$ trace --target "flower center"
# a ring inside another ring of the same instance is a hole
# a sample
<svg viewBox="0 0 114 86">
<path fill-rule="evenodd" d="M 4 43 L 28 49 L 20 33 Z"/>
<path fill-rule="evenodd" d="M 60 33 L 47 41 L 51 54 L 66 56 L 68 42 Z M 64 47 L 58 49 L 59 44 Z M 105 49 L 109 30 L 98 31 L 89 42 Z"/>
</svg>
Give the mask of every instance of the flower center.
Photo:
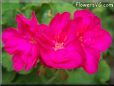
<svg viewBox="0 0 114 86">
<path fill-rule="evenodd" d="M 31 38 L 30 41 L 30 43 L 35 44 L 37 43 L 35 39 L 33 38 Z"/>
<path fill-rule="evenodd" d="M 59 42 L 55 43 L 54 51 L 55 50 L 56 51 L 64 48 L 64 43 L 57 43 Z"/>
<path fill-rule="evenodd" d="M 84 41 L 84 40 L 82 36 L 80 36 L 79 39 L 81 43 L 82 46 L 84 46 L 84 43 L 83 45 Z"/>
<path fill-rule="evenodd" d="M 80 35 L 79 39 L 82 43 L 83 41 L 83 37 L 81 36 Z"/>
</svg>

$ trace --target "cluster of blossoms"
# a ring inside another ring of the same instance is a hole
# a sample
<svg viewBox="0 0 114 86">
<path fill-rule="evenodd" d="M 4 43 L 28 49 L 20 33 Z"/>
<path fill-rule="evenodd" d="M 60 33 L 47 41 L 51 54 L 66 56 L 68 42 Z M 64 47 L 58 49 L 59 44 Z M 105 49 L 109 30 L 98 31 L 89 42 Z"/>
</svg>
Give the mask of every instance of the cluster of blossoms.
<svg viewBox="0 0 114 86">
<path fill-rule="evenodd" d="M 32 16 L 31 19 L 27 19 L 23 14 L 18 14 L 16 17 L 17 25 L 18 23 L 17 28 L 14 28 L 10 27 L 4 30 L 2 34 L 2 40 L 4 44 L 4 50 L 8 52 L 12 57 L 13 66 L 14 70 L 18 72 L 22 70 L 23 69 L 27 71 L 36 66 L 38 62 L 39 59 L 45 66 L 57 69 L 66 69 L 83 68 L 88 74 L 92 74 L 96 72 L 97 72 L 100 59 L 100 54 L 105 51 L 110 46 L 112 42 L 112 38 L 110 34 L 104 29 L 102 28 L 100 19 L 88 10 L 86 9 L 84 10 L 79 10 L 75 11 L 73 20 L 70 17 L 70 13 L 68 12 L 61 13 L 57 13 L 48 25 L 44 24 L 39 24 L 34 12 L 32 12 Z"/>
</svg>

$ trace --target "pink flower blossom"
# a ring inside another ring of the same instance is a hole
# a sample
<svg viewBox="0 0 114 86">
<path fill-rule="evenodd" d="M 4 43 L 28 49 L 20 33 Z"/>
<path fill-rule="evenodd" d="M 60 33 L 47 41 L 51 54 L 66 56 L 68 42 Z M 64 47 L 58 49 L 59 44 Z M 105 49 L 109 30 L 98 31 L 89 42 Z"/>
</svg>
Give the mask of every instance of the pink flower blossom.
<svg viewBox="0 0 114 86">
<path fill-rule="evenodd" d="M 2 34 L 2 39 L 4 44 L 4 48 L 9 54 L 13 56 L 12 60 L 13 62 L 13 66 L 15 71 L 19 71 L 23 69 L 25 69 L 27 71 L 29 70 L 36 65 L 37 62 L 39 57 L 39 47 L 37 42 L 38 30 L 39 30 L 38 27 L 39 27 L 38 22 L 35 16 L 35 14 L 36 13 L 32 12 L 32 16 L 31 20 L 26 18 L 24 15 L 20 14 L 16 16 L 16 20 L 18 24 L 17 30 L 16 28 L 11 28 L 13 27 L 5 29 Z"/>
<path fill-rule="evenodd" d="M 39 55 L 42 55 L 40 59 L 42 63 L 49 67 L 55 68 L 58 69 L 71 69 L 78 68 L 82 67 L 88 74 L 92 74 L 96 72 L 97 72 L 100 59 L 100 54 L 105 51 L 109 48 L 112 42 L 112 38 L 110 34 L 104 29 L 102 28 L 100 19 L 88 10 L 79 10 L 74 13 L 74 17 L 71 21 L 70 17 L 70 13 L 69 12 L 65 12 L 61 14 L 57 13 L 51 21 L 49 25 L 47 25 L 43 24 L 39 25 L 34 13 L 33 11 L 31 20 L 26 18 L 24 15 L 20 14 L 16 16 L 16 20 L 18 24 L 18 29 L 12 28 L 8 28 L 2 32 L 2 39 L 4 44 L 4 48 L 9 54 L 13 56 L 12 60 L 13 62 L 13 66 L 16 71 L 20 71 L 20 70 L 24 69 L 27 71 L 29 70 L 36 65 L 39 57 Z"/>
<path fill-rule="evenodd" d="M 80 45 L 82 46 L 83 50 L 84 54 L 83 52 L 83 57 L 85 60 L 83 62 L 82 66 L 86 72 L 90 73 L 88 74 L 92 74 L 96 72 L 97 72 L 98 68 L 98 66 L 100 58 L 100 53 L 104 51 L 106 51 L 106 49 L 108 49 L 112 42 L 112 38 L 110 34 L 104 29 L 102 28 L 101 24 L 100 19 L 88 10 L 79 10 L 75 12 L 74 15 L 74 20 L 72 22 L 73 26 L 74 24 L 73 28 L 75 28 L 76 36 L 76 40 L 80 41 Z"/>
<path fill-rule="evenodd" d="M 83 61 L 83 59 L 81 55 L 82 52 L 81 51 L 82 48 L 81 47 L 76 39 L 75 34 L 73 34 L 74 32 L 72 28 L 70 28 L 71 23 L 70 20 L 70 14 L 69 12 L 65 12 L 61 14 L 59 13 L 57 13 L 54 18 L 53 18 L 48 26 L 43 24 L 42 24 L 40 28 L 42 29 L 42 33 L 41 33 L 39 38 L 42 43 L 40 47 L 41 53 L 41 59 L 42 61 L 46 66 L 58 69 L 68 69 L 79 68 L 81 65 Z"/>
</svg>

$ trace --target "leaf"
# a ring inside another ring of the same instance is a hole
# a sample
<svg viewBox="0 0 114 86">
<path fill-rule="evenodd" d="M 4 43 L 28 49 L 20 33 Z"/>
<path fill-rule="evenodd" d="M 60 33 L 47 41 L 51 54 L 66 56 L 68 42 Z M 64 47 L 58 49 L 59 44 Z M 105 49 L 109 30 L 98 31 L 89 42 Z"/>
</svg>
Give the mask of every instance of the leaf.
<svg viewBox="0 0 114 86">
<path fill-rule="evenodd" d="M 6 68 L 7 71 L 12 71 L 13 69 L 12 64 L 12 60 L 11 62 L 12 57 L 5 52 L 3 52 L 2 55 L 2 66 Z"/>
<path fill-rule="evenodd" d="M 68 84 L 92 84 L 97 83 L 97 81 L 96 83 L 94 79 L 95 75 L 90 75 L 86 73 L 83 69 L 76 69 L 78 70 L 74 70 L 69 72 L 69 76 L 67 80 Z"/>
<path fill-rule="evenodd" d="M 2 11 L 3 15 L 6 11 L 17 10 L 15 9 L 19 8 L 19 3 L 11 3 L 5 2 L 7 3 L 2 3 Z"/>
<path fill-rule="evenodd" d="M 58 74 L 55 75 L 54 73 L 55 77 L 57 78 L 53 79 L 53 83 L 58 84 L 65 84 L 68 77 L 67 72 L 66 74 L 65 70 L 59 69 L 57 70 Z M 56 72 L 55 71 L 55 73 L 56 73 Z"/>
<path fill-rule="evenodd" d="M 71 3 L 61 2 L 59 3 L 54 3 L 50 4 L 51 8 L 55 15 L 58 11 L 59 12 L 61 13 L 66 11 L 71 13 L 72 16 L 73 14 L 76 9 Z"/>
<path fill-rule="evenodd" d="M 19 74 L 13 83 L 18 84 L 22 83 L 25 84 L 41 84 L 42 83 L 41 79 L 38 75 L 37 73 L 37 69 L 33 69 L 32 72 L 26 75 L 21 75 Z"/>
<path fill-rule="evenodd" d="M 42 12 L 42 15 L 43 13 L 42 18 L 42 22 L 46 24 L 48 24 L 57 12 L 60 12 L 61 13 L 66 11 L 71 13 L 72 16 L 73 14 L 76 9 L 73 5 L 69 3 L 67 3 L 63 2 L 65 3 L 61 2 L 60 3 L 56 3 L 46 4 L 42 4 L 42 8 L 41 6 L 42 10 L 41 8 Z"/>
<path fill-rule="evenodd" d="M 30 74 L 32 71 L 32 69 L 28 71 L 22 70 L 20 71 L 19 74 L 24 75 Z"/>
<path fill-rule="evenodd" d="M 103 83 L 109 80 L 110 78 L 111 70 L 109 66 L 106 62 L 105 60 L 101 60 L 99 65 L 99 69 L 97 74 L 96 75 L 96 79 L 100 81 L 102 83 Z"/>
<path fill-rule="evenodd" d="M 8 25 L 5 27 L 9 26 L 13 26 L 16 25 L 15 22 L 15 17 L 18 10 L 20 6 L 19 3 L 11 3 L 5 2 L 7 3 L 2 3 L 2 23 L 1 21 L 2 26 L 4 24 Z"/>
<path fill-rule="evenodd" d="M 95 8 L 91 11 L 99 17 L 103 19 L 105 18 L 103 17 L 107 16 L 107 13 L 106 8 L 102 7 L 97 7 Z"/>
<path fill-rule="evenodd" d="M 49 3 L 51 1 L 49 0 L 21 0 L 24 1 L 26 3 Z"/>
<path fill-rule="evenodd" d="M 14 1 L 10 0 L 4 0 L 1 2 L 5 3 L 9 2 L 10 3 L 19 3 L 19 0 L 12 0 Z"/>
<path fill-rule="evenodd" d="M 50 8 L 49 4 L 42 4 L 42 5 L 41 9 L 42 7 L 41 12 L 43 15 L 42 16 L 42 20 L 41 21 L 46 24 L 48 24 L 51 20 L 54 15 L 52 13 L 51 6 Z"/>
<path fill-rule="evenodd" d="M 30 19 L 32 11 L 31 9 L 26 9 L 24 12 L 25 16 L 29 19 Z"/>
<path fill-rule="evenodd" d="M 59 71 L 58 69 L 53 76 L 49 79 L 48 78 L 46 82 L 45 83 L 45 84 L 49 84 L 53 83 L 53 81 L 57 78 Z"/>
<path fill-rule="evenodd" d="M 14 72 L 9 72 L 2 70 L 2 84 L 7 84 L 12 82 L 12 81 L 15 77 L 16 73 Z"/>
</svg>

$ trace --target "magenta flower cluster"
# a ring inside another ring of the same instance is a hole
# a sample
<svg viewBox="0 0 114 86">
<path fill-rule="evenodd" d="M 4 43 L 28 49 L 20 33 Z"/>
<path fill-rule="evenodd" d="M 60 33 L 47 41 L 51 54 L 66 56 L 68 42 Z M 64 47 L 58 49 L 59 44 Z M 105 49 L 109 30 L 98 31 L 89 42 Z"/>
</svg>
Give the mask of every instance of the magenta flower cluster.
<svg viewBox="0 0 114 86">
<path fill-rule="evenodd" d="M 10 27 L 4 30 L 2 34 L 2 39 L 4 46 L 4 50 L 8 52 L 12 57 L 13 66 L 14 70 L 18 72 L 22 70 L 23 69 L 27 71 L 36 66 L 39 60 L 45 66 L 57 69 L 68 69 L 83 68 L 88 74 L 92 74 L 97 72 L 100 59 L 100 54 L 105 51 L 109 48 L 112 42 L 112 38 L 110 34 L 104 29 L 103 28 L 101 24 L 100 18 L 99 18 L 91 12 L 89 10 L 85 9 L 86 10 L 79 10 L 75 11 L 73 19 L 70 18 L 70 13 L 68 12 L 61 13 L 57 13 L 48 25 L 44 24 L 39 24 L 34 12 L 32 12 L 32 16 L 31 19 L 27 19 L 23 14 L 18 14 L 16 17 L 17 25 L 18 23 L 17 28 L 14 28 Z"/>
</svg>

